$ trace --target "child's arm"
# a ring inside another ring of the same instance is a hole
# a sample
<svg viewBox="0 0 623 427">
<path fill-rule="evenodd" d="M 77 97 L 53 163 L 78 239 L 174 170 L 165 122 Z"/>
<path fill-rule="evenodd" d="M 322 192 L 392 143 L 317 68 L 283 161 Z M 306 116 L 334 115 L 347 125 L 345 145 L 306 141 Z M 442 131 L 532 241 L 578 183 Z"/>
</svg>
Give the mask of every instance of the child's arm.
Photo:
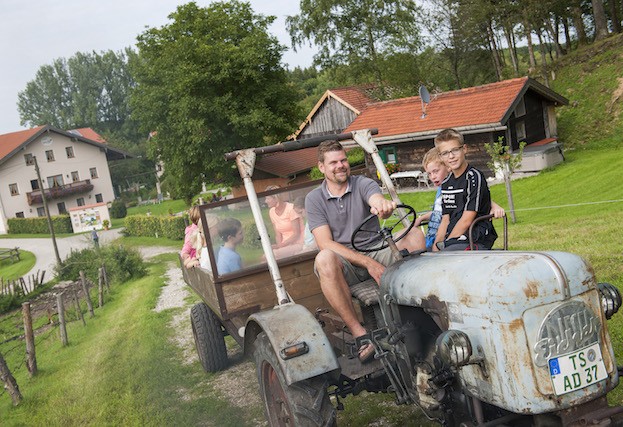
<svg viewBox="0 0 623 427">
<path fill-rule="evenodd" d="M 502 218 L 505 214 L 505 210 L 499 205 L 492 200 L 491 203 L 491 209 L 490 214 L 493 214 L 495 218 Z"/>
<path fill-rule="evenodd" d="M 421 225 L 421 223 L 425 221 L 429 221 L 432 214 L 432 210 L 428 212 L 423 214 L 419 216 L 415 219 L 415 225 L 416 227 Z"/>
<path fill-rule="evenodd" d="M 446 214 L 442 216 L 442 220 L 436 234 L 435 241 L 433 245 L 433 251 L 439 251 L 438 246 L 437 248 L 437 243 L 445 240 L 445 236 L 449 222 L 449 218 L 450 218 L 448 214 Z"/>
</svg>

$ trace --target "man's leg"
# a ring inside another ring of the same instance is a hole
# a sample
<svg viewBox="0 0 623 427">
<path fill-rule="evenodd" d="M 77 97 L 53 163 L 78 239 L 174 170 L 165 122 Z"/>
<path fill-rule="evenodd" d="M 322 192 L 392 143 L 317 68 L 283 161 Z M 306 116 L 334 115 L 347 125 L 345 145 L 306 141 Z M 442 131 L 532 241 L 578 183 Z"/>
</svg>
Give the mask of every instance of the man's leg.
<svg viewBox="0 0 623 427">
<path fill-rule="evenodd" d="M 354 338 L 356 338 L 366 334 L 366 330 L 360 323 L 356 315 L 355 309 L 352 300 L 351 292 L 343 274 L 341 258 L 335 253 L 329 250 L 321 250 L 316 257 L 315 262 L 316 270 L 319 277 L 322 291 L 325 297 L 331 306 L 342 319 L 351 332 Z"/>
<path fill-rule="evenodd" d="M 404 238 L 400 240 L 397 244 L 398 249 L 406 249 L 410 252 L 426 249 L 426 244 L 425 237 L 419 227 L 414 226 Z"/>
</svg>

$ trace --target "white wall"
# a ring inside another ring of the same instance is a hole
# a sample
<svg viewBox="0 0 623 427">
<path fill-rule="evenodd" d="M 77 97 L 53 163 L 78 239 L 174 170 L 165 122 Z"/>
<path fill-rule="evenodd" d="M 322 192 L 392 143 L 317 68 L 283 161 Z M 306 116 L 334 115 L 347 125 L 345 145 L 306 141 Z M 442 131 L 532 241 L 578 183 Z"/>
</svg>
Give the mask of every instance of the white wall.
<svg viewBox="0 0 623 427">
<path fill-rule="evenodd" d="M 105 152 L 98 147 L 52 132 L 44 134 L 26 146 L 0 167 L 0 198 L 7 218 L 15 218 L 17 212 L 23 212 L 25 217 L 37 217 L 37 207 L 43 207 L 42 203 L 28 205 L 27 198 L 27 193 L 32 191 L 31 181 L 37 178 L 34 165 L 26 165 L 24 155 L 29 153 L 36 156 L 41 173 L 44 189 L 48 188 L 47 177 L 62 174 L 64 185 L 72 182 L 71 171 L 77 171 L 80 181 L 89 179 L 94 187 L 92 191 L 78 194 L 74 194 L 58 199 L 48 199 L 48 205 L 51 215 L 59 215 L 57 203 L 64 202 L 67 211 L 78 206 L 77 199 L 84 198 L 85 205 L 91 205 L 96 203 L 95 194 L 102 194 L 103 202 L 108 203 L 115 199 Z M 11 195 L 9 185 L 13 183 L 17 184 L 19 192 L 15 197 Z M 53 150 L 55 161 L 47 161 L 46 150 Z M 66 147 L 73 147 L 74 153 L 74 158 L 67 158 Z M 94 166 L 97 170 L 98 178 L 91 179 L 90 170 Z"/>
</svg>

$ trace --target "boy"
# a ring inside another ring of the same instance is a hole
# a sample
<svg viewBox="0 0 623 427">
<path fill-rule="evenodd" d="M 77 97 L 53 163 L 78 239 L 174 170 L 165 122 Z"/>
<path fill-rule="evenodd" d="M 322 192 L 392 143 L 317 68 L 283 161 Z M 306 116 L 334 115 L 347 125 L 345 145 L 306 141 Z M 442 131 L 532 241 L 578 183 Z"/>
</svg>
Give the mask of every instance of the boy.
<svg viewBox="0 0 623 427">
<path fill-rule="evenodd" d="M 438 187 L 432 211 L 426 213 L 416 218 L 415 225 L 418 226 L 424 221 L 428 221 L 428 226 L 427 233 L 425 237 L 426 241 L 426 247 L 428 251 L 432 251 L 438 229 L 442 219 L 442 208 L 441 185 L 445 178 L 447 178 L 450 172 L 440 157 L 439 152 L 437 148 L 431 148 L 425 155 L 422 162 L 422 166 L 435 186 Z M 491 200 L 491 213 L 497 218 L 503 217 L 505 213 L 504 209 Z"/>
<path fill-rule="evenodd" d="M 244 236 L 240 221 L 234 218 L 225 218 L 219 222 L 218 226 L 219 234 L 224 243 L 219 249 L 217 257 L 217 271 L 219 275 L 230 273 L 238 270 L 242 268 L 242 261 L 240 256 L 235 250 L 236 246 L 243 242 Z"/>
<path fill-rule="evenodd" d="M 491 210 L 491 201 L 489 189 L 484 174 L 468 164 L 465 157 L 466 153 L 463 136 L 453 129 L 446 129 L 439 133 L 435 139 L 435 146 L 438 150 L 441 158 L 451 172 L 442 184 L 442 218 L 433 247 L 434 251 L 438 250 L 437 243 L 443 242 L 444 250 L 466 250 L 469 246 L 468 230 L 475 218 L 488 214 Z M 491 249 L 497 236 L 491 221 L 481 221 L 473 229 L 473 240 L 477 249 Z"/>
</svg>

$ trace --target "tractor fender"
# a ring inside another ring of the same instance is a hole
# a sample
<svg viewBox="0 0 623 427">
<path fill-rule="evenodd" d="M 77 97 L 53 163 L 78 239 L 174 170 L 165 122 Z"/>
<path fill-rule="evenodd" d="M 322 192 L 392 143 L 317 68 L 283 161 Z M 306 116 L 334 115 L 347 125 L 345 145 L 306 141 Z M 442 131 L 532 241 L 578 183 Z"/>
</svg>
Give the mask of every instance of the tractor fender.
<svg viewBox="0 0 623 427">
<path fill-rule="evenodd" d="M 288 385 L 326 373 L 338 371 L 340 367 L 336 356 L 319 322 L 304 306 L 293 303 L 278 305 L 272 309 L 255 313 L 248 318 L 244 332 L 244 353 L 250 355 L 253 351 L 253 344 L 257 336 L 262 332 L 266 333 L 280 364 Z M 300 344 L 309 350 L 305 353 L 286 360 L 282 354 L 282 350 L 296 344 Z"/>
</svg>

